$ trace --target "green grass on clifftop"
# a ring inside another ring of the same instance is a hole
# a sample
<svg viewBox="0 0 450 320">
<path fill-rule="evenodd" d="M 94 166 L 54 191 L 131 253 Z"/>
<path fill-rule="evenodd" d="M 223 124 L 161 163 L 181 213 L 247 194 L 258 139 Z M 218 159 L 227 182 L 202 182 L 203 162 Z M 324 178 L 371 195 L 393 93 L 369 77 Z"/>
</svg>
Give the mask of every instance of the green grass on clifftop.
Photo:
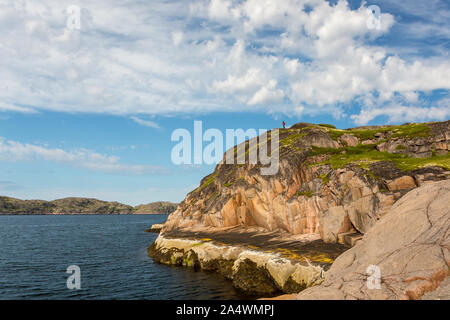
<svg viewBox="0 0 450 320">
<path fill-rule="evenodd" d="M 281 140 L 280 141 L 281 144 L 285 146 L 289 146 L 293 144 L 298 140 L 306 136 L 306 133 L 296 133 L 288 136 L 288 137 Z"/>
<path fill-rule="evenodd" d="M 348 146 L 336 149 L 328 148 L 321 148 L 313 147 L 310 156 L 324 155 L 326 154 L 331 155 L 327 160 L 314 165 L 329 164 L 335 169 L 341 168 L 352 163 L 360 165 L 362 167 L 367 167 L 372 163 L 382 161 L 391 161 L 400 169 L 404 171 L 413 170 L 429 166 L 438 166 L 450 170 L 450 154 L 438 156 L 434 156 L 427 158 L 415 158 L 402 154 L 395 154 L 387 152 L 381 152 L 375 149 L 376 145 L 360 145 L 353 147 L 348 147 Z"/>
<path fill-rule="evenodd" d="M 374 139 L 376 133 L 385 133 L 392 132 L 392 136 L 389 138 L 405 138 L 428 137 L 430 134 L 430 127 L 425 124 L 407 124 L 405 125 L 399 125 L 380 127 L 372 129 L 357 128 L 346 130 L 342 130 L 329 127 L 322 125 L 318 125 L 326 128 L 327 132 L 333 140 L 338 140 L 341 136 L 345 134 L 349 134 L 353 135 L 361 140 L 361 141 Z"/>
<path fill-rule="evenodd" d="M 329 124 L 318 124 L 318 126 L 330 128 L 335 129 L 337 128 L 333 125 Z"/>
<path fill-rule="evenodd" d="M 202 185 L 195 190 L 195 191 L 199 192 L 200 191 L 209 185 L 214 182 L 218 174 L 219 173 L 214 173 L 216 174 L 211 175 L 211 177 L 206 180 Z"/>
</svg>

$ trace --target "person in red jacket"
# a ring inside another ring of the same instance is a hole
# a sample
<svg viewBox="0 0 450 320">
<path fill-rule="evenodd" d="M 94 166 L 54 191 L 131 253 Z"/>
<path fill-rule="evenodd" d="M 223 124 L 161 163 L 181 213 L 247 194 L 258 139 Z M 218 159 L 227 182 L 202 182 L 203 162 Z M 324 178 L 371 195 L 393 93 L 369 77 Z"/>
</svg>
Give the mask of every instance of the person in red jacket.
<svg viewBox="0 0 450 320">
<path fill-rule="evenodd" d="M 283 129 L 285 129 L 285 121 L 282 122 Z"/>
</svg>

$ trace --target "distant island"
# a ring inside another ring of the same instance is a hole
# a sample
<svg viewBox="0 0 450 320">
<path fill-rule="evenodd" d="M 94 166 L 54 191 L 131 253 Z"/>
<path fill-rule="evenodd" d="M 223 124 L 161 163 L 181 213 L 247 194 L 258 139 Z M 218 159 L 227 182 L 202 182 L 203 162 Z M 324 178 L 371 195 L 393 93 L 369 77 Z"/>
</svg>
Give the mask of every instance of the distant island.
<svg viewBox="0 0 450 320">
<path fill-rule="evenodd" d="M 147 214 L 151 213 L 164 214 L 169 214 L 175 211 L 178 205 L 178 203 L 174 203 L 165 201 L 160 201 L 158 202 L 154 202 L 147 204 L 142 204 L 134 207 L 134 214 Z"/>
<path fill-rule="evenodd" d="M 117 202 L 110 202 L 89 198 L 80 198 L 74 197 L 59 199 L 51 201 L 37 200 L 24 200 L 8 197 L 0 196 L 0 215 L 18 215 L 47 214 L 169 214 L 177 209 L 178 203 L 160 201 L 147 204 L 142 204 L 134 207 Z"/>
</svg>

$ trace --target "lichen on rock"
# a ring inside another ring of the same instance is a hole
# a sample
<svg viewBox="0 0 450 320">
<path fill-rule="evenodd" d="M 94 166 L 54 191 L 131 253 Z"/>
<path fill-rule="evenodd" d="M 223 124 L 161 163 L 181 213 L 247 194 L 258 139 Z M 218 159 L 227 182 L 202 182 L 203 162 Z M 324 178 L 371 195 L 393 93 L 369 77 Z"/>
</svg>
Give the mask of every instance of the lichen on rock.
<svg viewBox="0 0 450 320">
<path fill-rule="evenodd" d="M 210 241 L 166 238 L 160 235 L 157 239 L 148 249 L 149 256 L 156 262 L 169 265 L 182 266 L 209 271 L 214 271 L 233 281 L 234 287 L 250 295 L 272 295 L 283 292 L 288 293 L 298 292 L 297 290 L 321 283 L 323 279 L 325 270 L 330 265 L 332 260 L 327 263 L 311 261 L 306 257 L 286 258 L 281 252 L 266 252 L 237 245 L 223 245 Z"/>
</svg>

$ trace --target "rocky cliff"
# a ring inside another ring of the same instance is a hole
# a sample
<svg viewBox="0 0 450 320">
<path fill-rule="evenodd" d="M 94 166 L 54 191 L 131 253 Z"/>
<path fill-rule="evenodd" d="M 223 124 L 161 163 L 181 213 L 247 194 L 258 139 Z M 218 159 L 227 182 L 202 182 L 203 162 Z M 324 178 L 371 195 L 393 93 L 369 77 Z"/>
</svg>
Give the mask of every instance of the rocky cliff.
<svg viewBox="0 0 450 320">
<path fill-rule="evenodd" d="M 134 207 L 116 202 L 110 202 L 88 198 L 65 198 L 52 201 L 36 200 L 23 200 L 7 197 L 0 197 L 0 214 L 134 214 L 140 214 L 144 213 L 157 214 L 167 214 L 171 212 L 176 208 L 176 204 L 165 202 L 157 202 Z"/>
<path fill-rule="evenodd" d="M 236 147 L 230 151 L 235 160 L 246 159 L 243 164 L 228 164 L 224 159 L 213 172 L 202 180 L 199 187 L 192 191 L 169 217 L 157 240 L 149 249 L 149 255 L 157 262 L 218 271 L 232 280 L 236 287 L 249 293 L 268 294 L 297 292 L 305 288 L 318 285 L 324 281 L 335 258 L 342 252 L 358 243 L 376 229 L 390 210 L 405 194 L 419 187 L 424 187 L 450 178 L 450 121 L 419 124 L 406 124 L 398 126 L 373 126 L 340 130 L 330 125 L 299 123 L 288 129 L 279 129 L 279 149 L 265 148 L 279 153 L 279 171 L 273 175 L 262 175 L 260 171 L 263 164 L 249 161 L 251 150 L 255 145 L 246 140 L 242 148 Z M 412 263 L 419 269 L 430 269 L 428 263 L 434 260 L 417 258 Z M 407 221 L 395 219 L 387 223 L 400 223 L 405 225 L 397 229 L 408 234 Z M 261 147 L 274 136 L 270 133 L 268 139 L 257 139 L 256 148 L 260 153 Z M 366 247 L 359 252 L 362 257 L 367 249 L 377 252 L 372 241 L 372 246 Z M 442 223 L 448 239 L 449 218 Z M 442 277 L 427 274 L 424 281 Z M 395 298 L 400 296 L 387 295 L 382 297 Z M 367 298 L 371 295 L 363 295 L 356 298 Z M 400 238 L 409 235 L 398 234 Z"/>
<path fill-rule="evenodd" d="M 297 124 L 289 129 L 280 130 L 279 146 L 280 168 L 276 175 L 266 176 L 260 174 L 260 164 L 218 164 L 212 174 L 203 179 L 199 187 L 187 195 L 176 211 L 169 216 L 162 233 L 178 230 L 214 227 L 219 228 L 235 226 L 258 226 L 270 231 L 279 231 L 294 234 L 318 234 L 325 242 L 337 242 L 341 233 L 365 233 L 380 219 L 391 206 L 408 191 L 431 181 L 443 180 L 450 178 L 450 121 L 422 124 L 407 124 L 398 126 L 365 127 L 343 130 L 339 130 L 329 125 Z M 245 154 L 249 154 L 247 141 Z"/>
</svg>

